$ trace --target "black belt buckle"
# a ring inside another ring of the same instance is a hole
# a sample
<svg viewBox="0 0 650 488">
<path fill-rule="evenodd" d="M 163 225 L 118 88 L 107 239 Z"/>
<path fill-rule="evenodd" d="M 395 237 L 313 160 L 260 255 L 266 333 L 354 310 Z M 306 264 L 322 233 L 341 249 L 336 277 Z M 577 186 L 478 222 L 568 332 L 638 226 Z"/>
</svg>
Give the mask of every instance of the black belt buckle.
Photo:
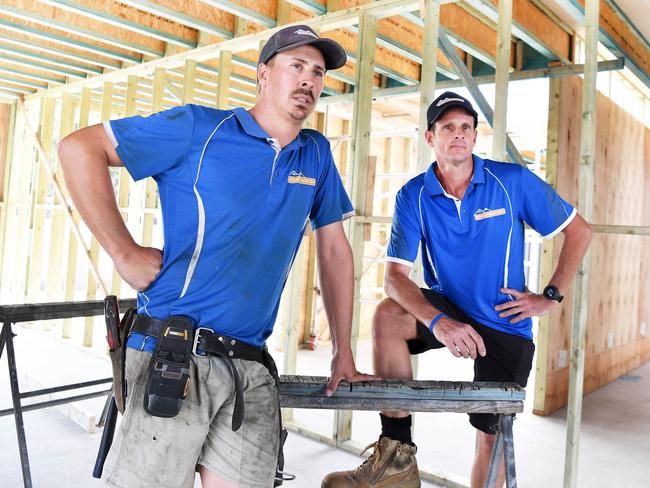
<svg viewBox="0 0 650 488">
<path fill-rule="evenodd" d="M 188 395 L 190 380 L 190 359 L 193 347 L 193 326 L 187 317 L 174 316 L 167 319 L 161 335 L 158 339 L 155 352 L 150 363 L 148 384 L 144 398 L 144 407 L 146 412 L 153 416 L 169 418 L 177 415 L 182 405 L 182 400 Z"/>
</svg>

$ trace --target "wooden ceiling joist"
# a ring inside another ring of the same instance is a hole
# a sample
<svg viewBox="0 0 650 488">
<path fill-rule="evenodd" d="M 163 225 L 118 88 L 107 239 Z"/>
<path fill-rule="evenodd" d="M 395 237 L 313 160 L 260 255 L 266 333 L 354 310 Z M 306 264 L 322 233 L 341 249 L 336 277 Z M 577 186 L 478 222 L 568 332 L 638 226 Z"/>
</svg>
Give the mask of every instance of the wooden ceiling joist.
<svg viewBox="0 0 650 488">
<path fill-rule="evenodd" d="M 33 38 L 42 39 L 62 45 L 72 47 L 103 56 L 119 60 L 126 63 L 138 64 L 142 62 L 142 55 L 137 55 L 134 53 L 125 53 L 86 42 L 78 40 L 79 39 L 51 31 L 55 30 L 47 27 L 47 22 L 45 22 L 38 28 L 23 24 L 18 23 L 0 18 L 0 29 L 21 34 L 26 34 Z M 0 14 L 4 13 L 3 7 L 0 4 Z M 71 32 L 63 30 L 69 34 Z"/>
<path fill-rule="evenodd" d="M 85 72 L 91 74 L 99 74 L 104 73 L 102 69 L 98 67 L 90 66 L 78 63 L 68 60 L 63 60 L 59 58 L 48 56 L 35 52 L 9 46 L 0 43 L 0 53 L 2 53 L 11 55 L 42 63 L 49 64 L 63 68 L 72 68 L 78 71 Z"/>
<path fill-rule="evenodd" d="M 17 46 L 61 58 L 69 59 L 73 61 L 96 66 L 99 68 L 117 69 L 121 69 L 121 63 L 117 61 L 109 59 L 103 56 L 90 56 L 83 53 L 76 49 L 71 50 L 54 47 L 51 42 L 42 39 L 37 43 L 31 39 L 24 35 L 16 35 L 16 32 L 11 36 L 5 34 L 2 30 L 2 26 L 0 24 L 0 43 L 6 45 Z"/>
<path fill-rule="evenodd" d="M 126 31 L 95 20 L 85 18 L 75 14 L 32 2 L 24 2 L 17 0 L 3 0 L 0 10 L 0 14 L 5 14 L 32 24 L 60 31 L 67 34 L 71 33 L 77 36 L 106 44 L 139 54 L 159 57 L 164 54 L 164 45 L 162 41 Z M 25 4 L 21 7 L 16 5 Z"/>
</svg>

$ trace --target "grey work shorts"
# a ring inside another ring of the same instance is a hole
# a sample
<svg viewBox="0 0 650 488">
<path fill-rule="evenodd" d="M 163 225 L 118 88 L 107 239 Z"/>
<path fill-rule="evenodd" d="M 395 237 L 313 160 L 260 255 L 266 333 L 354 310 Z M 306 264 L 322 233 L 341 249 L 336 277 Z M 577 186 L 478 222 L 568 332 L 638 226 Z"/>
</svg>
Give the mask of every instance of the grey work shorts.
<svg viewBox="0 0 650 488">
<path fill-rule="evenodd" d="M 273 378 L 262 364 L 253 361 L 233 360 L 239 372 L 245 405 L 245 416 L 243 424 L 237 432 L 233 432 L 231 426 L 234 403 L 234 387 L 229 368 L 223 359 L 213 356 L 199 357 L 192 356 L 190 392 L 177 416 L 173 418 L 154 417 L 146 413 L 143 406 L 143 393 L 146 387 L 150 353 L 128 349 L 126 360 L 126 372 L 128 391 L 126 409 L 107 459 L 103 478 L 108 486 L 126 488 L 170 488 L 193 487 L 196 465 L 201 465 L 241 488 L 269 488 L 273 486 L 277 460 L 279 432 L 277 389 Z"/>
</svg>

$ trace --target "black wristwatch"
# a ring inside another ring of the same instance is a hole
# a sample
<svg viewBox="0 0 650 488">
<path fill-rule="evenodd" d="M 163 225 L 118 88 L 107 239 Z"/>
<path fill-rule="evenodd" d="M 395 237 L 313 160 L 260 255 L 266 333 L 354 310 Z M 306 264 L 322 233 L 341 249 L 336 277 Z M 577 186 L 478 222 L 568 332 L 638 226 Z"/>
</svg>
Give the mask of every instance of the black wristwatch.
<svg viewBox="0 0 650 488">
<path fill-rule="evenodd" d="M 560 294 L 558 288 L 553 285 L 549 285 L 544 288 L 542 295 L 547 299 L 557 301 L 558 303 L 562 302 L 562 301 L 564 297 Z"/>
</svg>

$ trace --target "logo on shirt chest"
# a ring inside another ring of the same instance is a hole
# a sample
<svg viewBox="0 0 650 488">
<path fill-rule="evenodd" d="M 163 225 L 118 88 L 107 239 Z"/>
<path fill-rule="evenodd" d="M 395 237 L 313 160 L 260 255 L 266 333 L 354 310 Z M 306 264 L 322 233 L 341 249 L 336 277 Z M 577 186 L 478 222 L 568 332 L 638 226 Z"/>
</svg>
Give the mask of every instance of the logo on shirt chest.
<svg viewBox="0 0 650 488">
<path fill-rule="evenodd" d="M 484 208 L 482 209 L 478 209 L 474 214 L 474 220 L 479 221 L 506 214 L 505 208 L 500 208 L 492 210 L 488 208 Z"/>
<path fill-rule="evenodd" d="M 314 178 L 304 176 L 301 172 L 299 173 L 295 171 L 291 171 L 288 177 L 288 184 L 298 184 L 310 186 L 316 186 L 316 179 Z"/>
</svg>

